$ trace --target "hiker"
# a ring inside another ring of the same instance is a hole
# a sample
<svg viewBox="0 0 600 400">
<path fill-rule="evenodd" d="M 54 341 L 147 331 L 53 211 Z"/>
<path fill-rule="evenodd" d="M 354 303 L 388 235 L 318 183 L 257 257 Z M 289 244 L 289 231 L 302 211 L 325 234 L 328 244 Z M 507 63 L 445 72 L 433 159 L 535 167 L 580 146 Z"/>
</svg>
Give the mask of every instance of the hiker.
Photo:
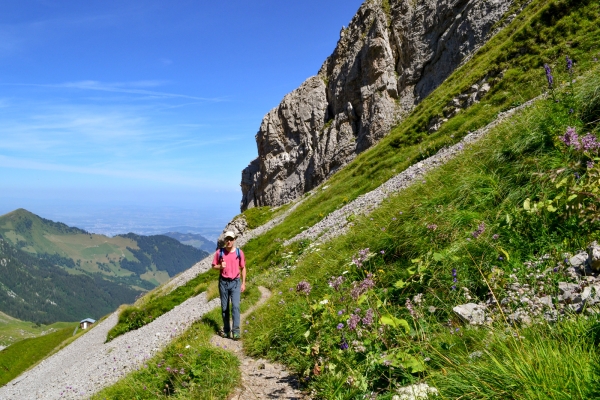
<svg viewBox="0 0 600 400">
<path fill-rule="evenodd" d="M 240 249 L 235 247 L 235 243 L 236 235 L 231 231 L 227 231 L 224 236 L 224 247 L 217 249 L 212 264 L 212 268 L 220 270 L 219 285 L 223 323 L 223 329 L 218 333 L 223 337 L 230 337 L 235 340 L 240 340 L 240 293 L 245 291 L 246 273 L 244 253 Z M 233 325 L 231 328 L 230 319 L 230 314 L 232 314 L 233 320 Z"/>
</svg>

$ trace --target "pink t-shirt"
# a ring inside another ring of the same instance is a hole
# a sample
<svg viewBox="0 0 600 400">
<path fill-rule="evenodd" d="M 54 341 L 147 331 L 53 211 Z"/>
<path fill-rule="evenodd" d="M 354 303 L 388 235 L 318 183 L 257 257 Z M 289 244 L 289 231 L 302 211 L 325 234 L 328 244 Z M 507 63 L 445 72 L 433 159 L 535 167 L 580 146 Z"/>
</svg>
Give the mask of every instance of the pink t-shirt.
<svg viewBox="0 0 600 400">
<path fill-rule="evenodd" d="M 245 268 L 245 258 L 244 253 L 240 249 L 240 257 L 238 260 L 237 256 L 236 251 L 228 252 L 225 248 L 223 251 L 223 259 L 226 263 L 226 267 L 221 271 L 221 276 L 225 278 L 232 279 L 240 276 L 241 269 Z M 220 264 L 220 248 L 215 253 L 212 263 L 213 266 Z"/>
</svg>

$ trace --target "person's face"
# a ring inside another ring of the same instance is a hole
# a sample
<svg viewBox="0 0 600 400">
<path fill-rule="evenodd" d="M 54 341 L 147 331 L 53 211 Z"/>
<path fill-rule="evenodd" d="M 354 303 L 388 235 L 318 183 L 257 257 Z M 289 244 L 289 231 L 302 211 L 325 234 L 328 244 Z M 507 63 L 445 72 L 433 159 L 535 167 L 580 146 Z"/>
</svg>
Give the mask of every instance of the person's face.
<svg viewBox="0 0 600 400">
<path fill-rule="evenodd" d="M 235 240 L 234 238 L 228 237 L 229 238 L 225 238 L 225 246 L 226 248 L 230 248 L 233 247 Z"/>
</svg>

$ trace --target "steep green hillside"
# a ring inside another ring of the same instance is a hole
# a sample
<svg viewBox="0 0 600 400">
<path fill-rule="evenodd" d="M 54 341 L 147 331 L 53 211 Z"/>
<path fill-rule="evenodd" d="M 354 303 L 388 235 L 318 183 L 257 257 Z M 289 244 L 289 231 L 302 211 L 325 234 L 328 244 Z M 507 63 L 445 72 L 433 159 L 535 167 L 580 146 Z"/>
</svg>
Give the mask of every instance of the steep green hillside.
<svg viewBox="0 0 600 400">
<path fill-rule="evenodd" d="M 40 336 L 52 331 L 54 331 L 72 325 L 72 323 L 64 322 L 57 322 L 50 325 L 44 325 L 20 320 L 4 313 L 0 312 L 0 346 L 6 347 L 11 344 L 22 340 L 28 338 Z"/>
<path fill-rule="evenodd" d="M 4 385 L 32 366 L 49 354 L 64 341 L 72 337 L 77 324 L 71 324 L 66 327 L 39 337 L 25 339 L 1 351 L 0 352 L 0 386 Z"/>
<path fill-rule="evenodd" d="M 143 236 L 132 234 L 110 237 L 89 233 L 80 229 L 71 227 L 42 218 L 23 209 L 19 209 L 0 217 L 0 234 L 17 248 L 62 267 L 71 274 L 99 275 L 114 282 L 123 283 L 135 289 L 151 289 L 192 265 L 206 256 L 206 252 L 184 245 L 173 239 L 163 236 Z"/>
<path fill-rule="evenodd" d="M 59 321 L 78 321 L 87 317 L 97 319 L 117 308 L 121 304 L 133 302 L 140 291 L 132 289 L 126 285 L 105 280 L 98 274 L 89 276 L 84 274 L 72 275 L 47 260 L 40 259 L 12 246 L 5 240 L 0 239 L 0 311 L 19 319 L 36 323 L 47 324 Z"/>
</svg>

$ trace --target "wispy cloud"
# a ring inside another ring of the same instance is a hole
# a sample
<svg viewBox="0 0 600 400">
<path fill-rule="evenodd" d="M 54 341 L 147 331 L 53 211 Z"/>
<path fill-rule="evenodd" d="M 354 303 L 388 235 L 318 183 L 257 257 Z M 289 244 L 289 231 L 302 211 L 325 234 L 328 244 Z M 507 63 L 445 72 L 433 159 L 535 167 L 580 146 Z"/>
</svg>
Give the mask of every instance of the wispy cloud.
<svg viewBox="0 0 600 400">
<path fill-rule="evenodd" d="M 6 83 L 2 85 L 27 86 L 49 88 L 55 88 L 74 89 L 90 91 L 95 91 L 119 93 L 131 94 L 149 96 L 150 99 L 163 98 L 176 98 L 189 99 L 206 102 L 221 102 L 226 101 L 226 97 L 205 97 L 159 91 L 143 89 L 140 87 L 155 87 L 163 85 L 165 81 L 141 81 L 127 82 L 107 83 L 91 80 L 84 80 L 86 81 L 67 82 L 56 84 Z"/>
<path fill-rule="evenodd" d="M 178 171 L 163 171 L 132 169 L 132 165 L 123 165 L 118 168 L 72 165 L 46 162 L 23 158 L 0 155 L 0 168 L 21 169 L 49 172 L 62 172 L 86 175 L 91 175 L 138 180 L 166 183 L 175 185 L 195 187 L 205 186 L 210 181 L 201 177 L 184 175 Z"/>
</svg>

